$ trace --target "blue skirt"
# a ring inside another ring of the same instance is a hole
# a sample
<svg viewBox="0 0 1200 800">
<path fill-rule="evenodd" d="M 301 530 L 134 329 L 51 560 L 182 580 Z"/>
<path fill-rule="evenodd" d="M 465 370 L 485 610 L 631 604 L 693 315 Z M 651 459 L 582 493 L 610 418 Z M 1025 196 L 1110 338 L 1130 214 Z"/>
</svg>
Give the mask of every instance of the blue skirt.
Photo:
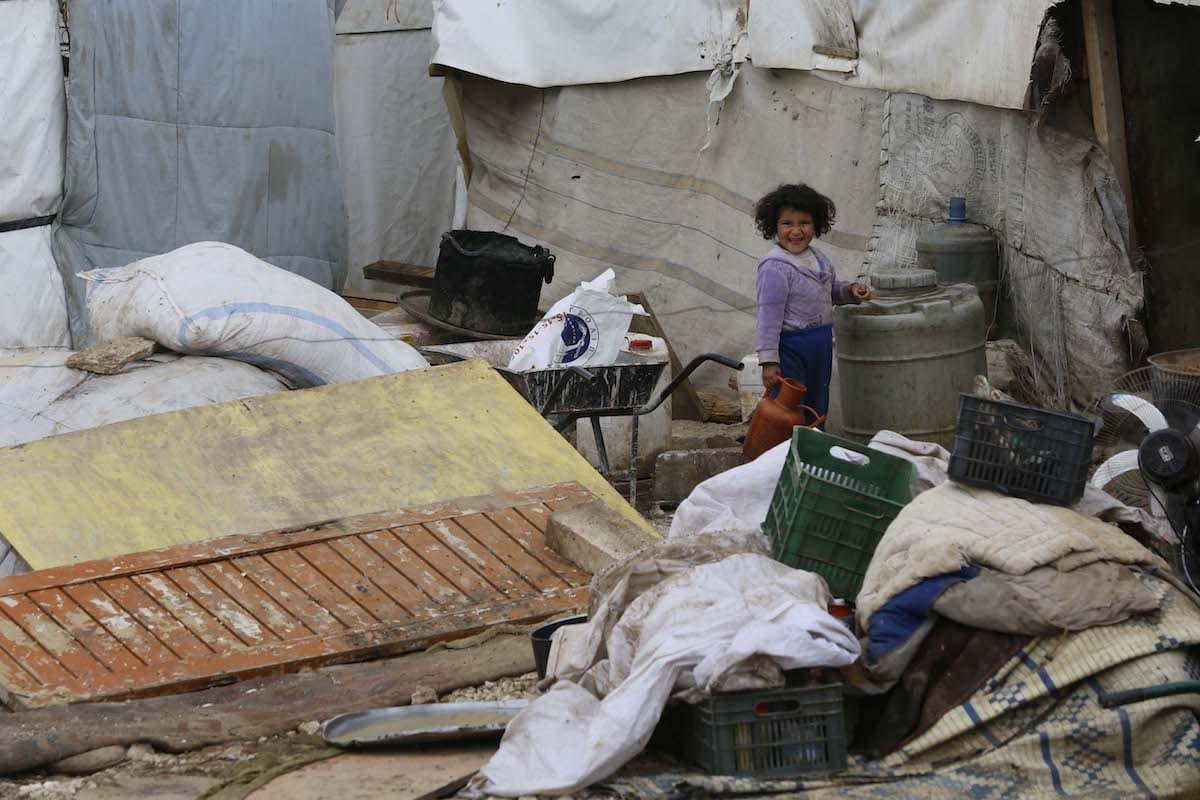
<svg viewBox="0 0 1200 800">
<path fill-rule="evenodd" d="M 783 377 L 798 381 L 808 388 L 803 402 L 821 415 L 827 415 L 829 408 L 829 394 L 833 362 L 833 328 L 832 323 L 800 331 L 784 332 L 780 339 L 780 369 Z"/>
</svg>

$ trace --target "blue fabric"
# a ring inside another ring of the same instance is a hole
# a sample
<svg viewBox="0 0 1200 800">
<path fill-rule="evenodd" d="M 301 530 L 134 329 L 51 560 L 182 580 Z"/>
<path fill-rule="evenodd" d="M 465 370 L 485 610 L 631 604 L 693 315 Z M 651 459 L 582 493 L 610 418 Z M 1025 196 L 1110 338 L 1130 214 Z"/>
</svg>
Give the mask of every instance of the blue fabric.
<svg viewBox="0 0 1200 800">
<path fill-rule="evenodd" d="M 897 595 L 881 608 L 872 614 L 869 621 L 869 636 L 867 646 L 868 664 L 876 664 L 888 653 L 904 644 L 924 621 L 937 598 L 950 586 L 971 579 L 980 573 L 977 566 L 967 566 L 957 572 L 929 578 Z"/>
<path fill-rule="evenodd" d="M 829 407 L 829 391 L 832 373 L 833 345 L 833 326 L 829 324 L 804 330 L 783 333 L 780 338 L 780 369 L 783 377 L 797 381 L 808 387 L 803 403 L 813 408 L 819 415 L 827 415 Z"/>
</svg>

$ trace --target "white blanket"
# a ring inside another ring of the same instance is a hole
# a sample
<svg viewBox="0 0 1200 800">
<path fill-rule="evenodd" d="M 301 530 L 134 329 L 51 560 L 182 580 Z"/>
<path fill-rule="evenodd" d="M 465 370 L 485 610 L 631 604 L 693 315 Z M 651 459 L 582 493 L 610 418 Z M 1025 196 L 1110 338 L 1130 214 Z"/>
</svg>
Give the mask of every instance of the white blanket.
<svg viewBox="0 0 1200 800">
<path fill-rule="evenodd" d="M 1114 526 L 1071 509 L 1039 504 L 949 482 L 919 495 L 900 512 L 878 544 L 857 599 L 857 617 L 864 632 L 871 615 L 899 593 L 931 577 L 956 571 L 970 563 L 1011 575 L 1023 575 L 1038 567 L 1052 565 L 1062 572 L 1099 561 L 1166 566 L 1137 541 Z"/>
<path fill-rule="evenodd" d="M 645 747 L 672 692 L 678 688 L 710 691 L 735 672 L 760 667 L 765 655 L 783 669 L 847 666 L 857 658 L 860 648 L 850 631 L 825 611 L 830 596 L 823 580 L 814 574 L 788 568 L 760 554 L 744 553 L 675 573 L 647 589 L 630 602 L 605 639 L 608 657 L 594 666 L 579 682 L 561 681 L 517 716 L 509 726 L 497 753 L 472 782 L 474 793 L 503 796 L 571 793 L 611 775 Z M 593 695 L 585 686 L 613 688 Z M 591 623 L 603 628 L 603 619 Z"/>
</svg>

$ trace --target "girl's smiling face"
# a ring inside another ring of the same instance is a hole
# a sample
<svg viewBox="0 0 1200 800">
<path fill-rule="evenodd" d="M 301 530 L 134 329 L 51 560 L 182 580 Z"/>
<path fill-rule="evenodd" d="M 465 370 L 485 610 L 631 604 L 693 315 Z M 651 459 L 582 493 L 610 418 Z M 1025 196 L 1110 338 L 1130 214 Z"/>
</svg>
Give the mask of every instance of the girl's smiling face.
<svg viewBox="0 0 1200 800">
<path fill-rule="evenodd" d="M 814 221 L 811 213 L 788 207 L 781 210 L 777 220 L 777 243 L 791 254 L 797 255 L 807 250 L 814 235 Z"/>
</svg>

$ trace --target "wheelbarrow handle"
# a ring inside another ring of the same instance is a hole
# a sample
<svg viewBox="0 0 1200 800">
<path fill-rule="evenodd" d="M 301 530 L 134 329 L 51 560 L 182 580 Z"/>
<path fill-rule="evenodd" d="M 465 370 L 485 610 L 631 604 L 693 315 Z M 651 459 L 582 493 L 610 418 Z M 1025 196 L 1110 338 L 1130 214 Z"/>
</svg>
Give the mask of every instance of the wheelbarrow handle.
<svg viewBox="0 0 1200 800">
<path fill-rule="evenodd" d="M 715 353 L 704 353 L 693 358 L 668 385 L 654 403 L 633 413 L 638 416 L 648 414 L 657 409 L 699 366 L 708 361 L 713 361 L 734 370 L 741 371 L 745 364 Z"/>
</svg>

